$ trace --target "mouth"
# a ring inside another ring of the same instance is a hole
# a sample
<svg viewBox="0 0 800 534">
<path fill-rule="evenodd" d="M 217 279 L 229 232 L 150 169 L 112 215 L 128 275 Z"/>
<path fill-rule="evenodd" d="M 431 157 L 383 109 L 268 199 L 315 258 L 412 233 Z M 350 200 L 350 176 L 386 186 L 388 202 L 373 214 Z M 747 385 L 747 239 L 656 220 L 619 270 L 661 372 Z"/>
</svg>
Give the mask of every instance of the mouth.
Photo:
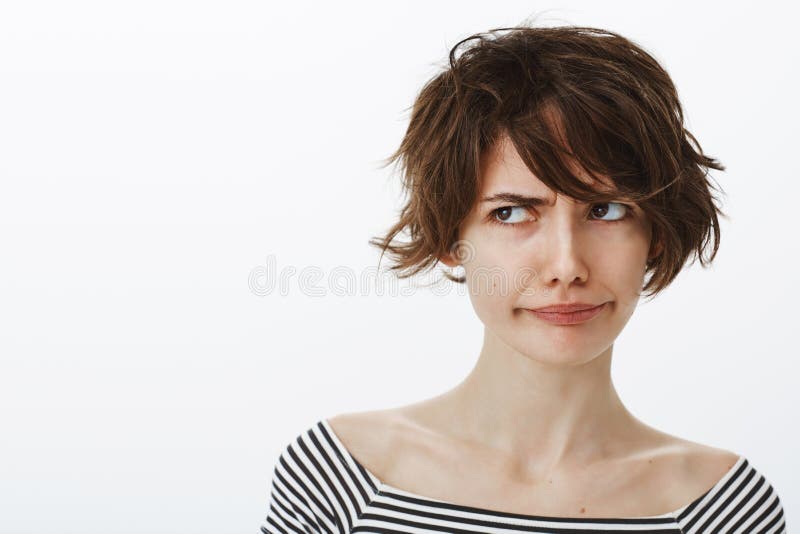
<svg viewBox="0 0 800 534">
<path fill-rule="evenodd" d="M 600 305 L 586 309 L 564 312 L 545 311 L 523 308 L 523 311 L 551 324 L 560 325 L 571 325 L 583 323 L 595 317 L 605 309 L 608 301 Z"/>
</svg>

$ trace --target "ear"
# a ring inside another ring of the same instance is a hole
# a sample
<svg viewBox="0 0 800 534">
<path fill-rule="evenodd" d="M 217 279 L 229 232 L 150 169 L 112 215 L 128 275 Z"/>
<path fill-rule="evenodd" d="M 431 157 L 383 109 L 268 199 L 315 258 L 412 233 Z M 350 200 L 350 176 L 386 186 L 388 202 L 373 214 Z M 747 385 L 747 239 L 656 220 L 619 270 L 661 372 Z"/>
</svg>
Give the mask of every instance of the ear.
<svg viewBox="0 0 800 534">
<path fill-rule="evenodd" d="M 460 264 L 460 262 L 456 260 L 452 253 L 448 253 L 438 258 L 440 262 L 451 268 L 453 268 Z"/>
<path fill-rule="evenodd" d="M 651 243 L 650 251 L 648 255 L 648 261 L 652 260 L 659 256 L 663 251 L 664 247 L 663 246 L 663 242 L 660 240 L 658 240 L 652 244 Z"/>
</svg>

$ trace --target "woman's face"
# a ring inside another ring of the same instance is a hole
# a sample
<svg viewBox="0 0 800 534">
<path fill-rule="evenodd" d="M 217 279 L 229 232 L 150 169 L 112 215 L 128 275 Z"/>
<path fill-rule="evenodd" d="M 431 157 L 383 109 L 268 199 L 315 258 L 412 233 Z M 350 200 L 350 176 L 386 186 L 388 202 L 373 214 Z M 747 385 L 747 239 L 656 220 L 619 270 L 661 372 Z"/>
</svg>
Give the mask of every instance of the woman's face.
<svg viewBox="0 0 800 534">
<path fill-rule="evenodd" d="M 460 228 L 459 260 L 446 259 L 445 264 L 463 264 L 473 306 L 479 318 L 494 335 L 518 352 L 544 363 L 577 365 L 591 360 L 610 346 L 626 324 L 636 307 L 643 284 L 651 237 L 651 226 L 642 210 L 631 202 L 583 204 L 556 194 L 541 182 L 525 165 L 511 142 L 500 141 L 482 162 L 484 180 L 478 201 Z M 583 322 L 568 324 L 555 324 L 527 310 L 555 304 L 574 303 L 605 304 L 598 314 Z M 523 207 L 517 199 L 483 200 L 505 194 L 542 198 L 542 205 Z"/>
</svg>

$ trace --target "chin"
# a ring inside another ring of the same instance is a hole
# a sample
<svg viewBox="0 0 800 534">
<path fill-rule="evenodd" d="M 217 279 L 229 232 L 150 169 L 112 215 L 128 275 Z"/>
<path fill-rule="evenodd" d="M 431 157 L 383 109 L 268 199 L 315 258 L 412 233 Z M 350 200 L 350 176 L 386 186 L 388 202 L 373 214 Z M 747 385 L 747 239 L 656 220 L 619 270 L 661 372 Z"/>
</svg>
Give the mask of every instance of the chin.
<svg viewBox="0 0 800 534">
<path fill-rule="evenodd" d="M 514 327 L 496 330 L 505 344 L 524 356 L 539 363 L 551 365 L 580 365 L 592 360 L 604 352 L 613 341 L 613 338 L 609 338 L 607 330 L 587 334 L 585 329 L 581 335 L 576 334 L 577 329 L 571 328 L 562 328 L 560 332 L 554 330 L 549 326 L 541 329 L 522 331 L 518 327 Z"/>
</svg>

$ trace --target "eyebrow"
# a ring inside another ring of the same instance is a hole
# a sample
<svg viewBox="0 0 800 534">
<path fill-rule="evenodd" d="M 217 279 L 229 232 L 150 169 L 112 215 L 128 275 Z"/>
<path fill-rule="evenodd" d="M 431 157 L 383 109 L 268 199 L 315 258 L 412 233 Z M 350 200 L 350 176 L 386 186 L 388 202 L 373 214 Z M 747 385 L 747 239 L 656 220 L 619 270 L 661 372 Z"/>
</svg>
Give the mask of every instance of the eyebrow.
<svg viewBox="0 0 800 534">
<path fill-rule="evenodd" d="M 539 197 L 528 196 L 509 192 L 500 192 L 486 197 L 482 199 L 482 202 L 506 202 L 529 206 L 552 206 L 554 202 L 553 200 L 548 201 L 547 199 Z"/>
</svg>

